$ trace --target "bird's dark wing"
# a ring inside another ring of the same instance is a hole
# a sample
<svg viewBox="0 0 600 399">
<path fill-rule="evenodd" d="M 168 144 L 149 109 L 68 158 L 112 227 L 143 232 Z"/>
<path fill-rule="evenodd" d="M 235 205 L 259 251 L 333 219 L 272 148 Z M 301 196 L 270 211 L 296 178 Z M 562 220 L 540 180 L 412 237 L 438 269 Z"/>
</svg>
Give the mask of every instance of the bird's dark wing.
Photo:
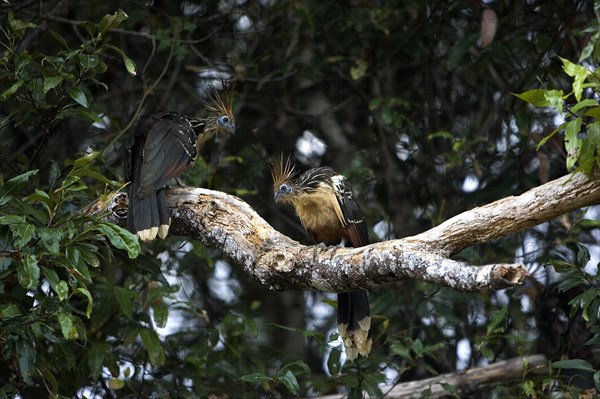
<svg viewBox="0 0 600 399">
<path fill-rule="evenodd" d="M 336 196 L 344 219 L 342 225 L 352 247 L 359 247 L 369 244 L 368 233 L 363 214 L 355 198 L 351 187 L 347 179 L 340 175 L 338 175 L 333 178 L 336 189 Z"/>
<path fill-rule="evenodd" d="M 143 150 L 143 159 L 141 167 L 140 182 L 138 193 L 143 197 L 146 192 L 156 191 L 162 188 L 172 179 L 181 173 L 185 168 L 196 156 L 195 133 L 188 121 L 181 117 L 175 117 L 171 114 L 166 114 L 169 116 L 158 119 L 152 126 L 147 135 Z"/>
</svg>

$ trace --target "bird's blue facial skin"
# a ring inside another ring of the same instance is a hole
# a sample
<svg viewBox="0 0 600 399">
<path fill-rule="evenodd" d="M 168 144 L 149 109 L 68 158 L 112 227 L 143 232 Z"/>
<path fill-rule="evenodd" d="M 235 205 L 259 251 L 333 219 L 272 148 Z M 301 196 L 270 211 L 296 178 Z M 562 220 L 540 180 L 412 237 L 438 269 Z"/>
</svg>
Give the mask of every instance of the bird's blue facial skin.
<svg viewBox="0 0 600 399">
<path fill-rule="evenodd" d="M 281 198 L 286 196 L 292 192 L 292 186 L 286 183 L 282 183 L 279 187 L 276 193 L 275 194 L 275 200 L 281 199 Z"/>
<path fill-rule="evenodd" d="M 235 125 L 230 117 L 226 115 L 221 115 L 223 116 L 218 117 L 216 123 L 220 126 L 227 130 L 231 134 L 235 133 Z"/>
</svg>

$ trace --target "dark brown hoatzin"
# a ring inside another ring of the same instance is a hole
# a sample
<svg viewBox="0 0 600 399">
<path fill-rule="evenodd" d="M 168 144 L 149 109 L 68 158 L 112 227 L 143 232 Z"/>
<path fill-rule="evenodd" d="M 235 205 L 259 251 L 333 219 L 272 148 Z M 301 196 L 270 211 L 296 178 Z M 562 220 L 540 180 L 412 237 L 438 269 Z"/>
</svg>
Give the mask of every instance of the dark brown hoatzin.
<svg viewBox="0 0 600 399">
<path fill-rule="evenodd" d="M 367 229 L 362 212 L 354 198 L 352 189 L 347 179 L 328 167 L 312 168 L 294 179 L 294 167 L 282 158 L 273 162 L 272 169 L 275 201 L 292 204 L 300 220 L 313 243 L 320 244 L 359 247 L 369 244 Z M 353 360 L 360 355 L 367 356 L 371 349 L 372 341 L 370 334 L 371 321 L 367 290 L 356 291 L 338 294 L 338 329 L 343 342 L 348 359 Z"/>
<path fill-rule="evenodd" d="M 195 159 L 204 143 L 216 134 L 226 133 L 234 134 L 235 128 L 230 92 L 221 97 L 216 92 L 206 105 L 209 116 L 201 120 L 174 112 L 154 112 L 143 116 L 131 135 L 127 146 L 128 158 L 126 164 L 126 175 L 129 181 L 129 204 L 127 226 L 130 231 L 137 234 L 140 240 L 147 241 L 153 240 L 157 235 L 161 238 L 166 238 L 170 224 L 170 214 L 163 189 L 168 182 L 177 176 Z"/>
</svg>

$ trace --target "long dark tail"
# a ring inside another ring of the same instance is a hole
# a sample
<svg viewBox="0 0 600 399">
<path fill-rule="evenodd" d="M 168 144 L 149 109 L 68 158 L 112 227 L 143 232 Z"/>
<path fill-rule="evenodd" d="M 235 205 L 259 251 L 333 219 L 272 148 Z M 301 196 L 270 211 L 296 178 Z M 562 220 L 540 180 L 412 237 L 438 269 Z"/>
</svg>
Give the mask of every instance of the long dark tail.
<svg viewBox="0 0 600 399">
<path fill-rule="evenodd" d="M 133 233 L 137 234 L 140 240 L 145 241 L 151 241 L 158 236 L 164 239 L 167 235 L 170 223 L 170 212 L 166 200 L 164 190 L 153 192 L 143 198 L 135 190 L 135 184 L 132 184 L 129 197 L 129 204 L 127 224 L 128 229 Z"/>
<path fill-rule="evenodd" d="M 365 290 L 354 291 L 354 292 L 338 294 L 338 329 L 345 346 L 346 354 L 349 360 L 353 360 L 357 358 L 359 354 L 366 357 L 372 348 L 372 340 L 370 336 L 371 321 L 368 297 L 368 292 Z"/>
</svg>

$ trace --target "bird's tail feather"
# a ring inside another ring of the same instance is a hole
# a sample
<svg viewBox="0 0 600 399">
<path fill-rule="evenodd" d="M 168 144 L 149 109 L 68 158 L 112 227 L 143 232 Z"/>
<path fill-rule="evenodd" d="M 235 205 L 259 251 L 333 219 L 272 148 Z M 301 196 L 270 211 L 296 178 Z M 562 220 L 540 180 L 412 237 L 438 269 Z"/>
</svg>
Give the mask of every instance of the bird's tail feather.
<svg viewBox="0 0 600 399">
<path fill-rule="evenodd" d="M 145 241 L 150 241 L 156 238 L 157 234 L 161 238 L 165 238 L 168 232 L 170 221 L 170 214 L 163 189 L 152 193 L 144 198 L 140 198 L 135 192 L 130 197 L 127 226 L 131 232 L 137 234 L 140 240 Z"/>
<path fill-rule="evenodd" d="M 338 294 L 338 327 L 340 335 L 343 341 L 347 356 L 349 360 L 354 360 L 358 355 L 367 356 L 371 349 L 372 343 L 372 339 L 370 335 L 371 319 L 367 291 L 363 290 Z"/>
</svg>

